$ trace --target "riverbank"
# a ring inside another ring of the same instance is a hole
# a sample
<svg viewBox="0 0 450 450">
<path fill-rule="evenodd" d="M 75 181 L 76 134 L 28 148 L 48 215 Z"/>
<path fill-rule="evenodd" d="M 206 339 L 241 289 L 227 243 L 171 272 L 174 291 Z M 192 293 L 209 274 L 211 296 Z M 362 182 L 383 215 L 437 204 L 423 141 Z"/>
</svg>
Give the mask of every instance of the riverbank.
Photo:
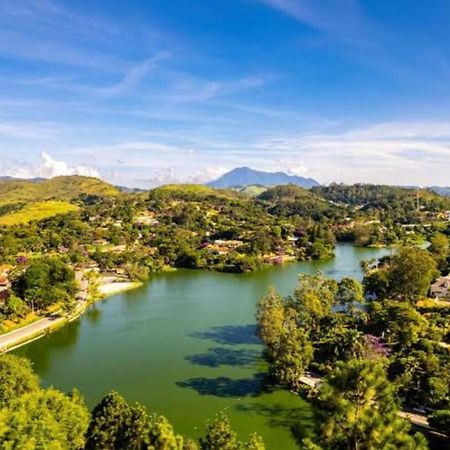
<svg viewBox="0 0 450 450">
<path fill-rule="evenodd" d="M 142 282 L 118 282 L 106 280 L 98 285 L 98 296 L 92 301 L 78 301 L 75 310 L 71 314 L 63 316 L 59 316 L 54 313 L 46 317 L 34 321 L 4 334 L 0 335 L 0 354 L 11 351 L 36 340 L 44 336 L 57 330 L 66 324 L 72 322 L 77 319 L 94 303 L 114 295 L 140 287 Z"/>
</svg>

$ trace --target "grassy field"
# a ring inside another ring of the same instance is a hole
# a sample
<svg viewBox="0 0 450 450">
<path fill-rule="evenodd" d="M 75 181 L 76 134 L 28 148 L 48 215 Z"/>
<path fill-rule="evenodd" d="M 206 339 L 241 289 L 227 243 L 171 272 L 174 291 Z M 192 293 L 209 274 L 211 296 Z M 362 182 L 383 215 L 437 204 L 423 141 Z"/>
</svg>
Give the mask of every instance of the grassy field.
<svg viewBox="0 0 450 450">
<path fill-rule="evenodd" d="M 27 205 L 18 211 L 13 212 L 0 216 L 0 226 L 11 226 L 41 220 L 61 214 L 66 214 L 78 210 L 78 207 L 67 202 L 63 201 L 46 201 L 44 202 L 37 202 Z"/>
</svg>

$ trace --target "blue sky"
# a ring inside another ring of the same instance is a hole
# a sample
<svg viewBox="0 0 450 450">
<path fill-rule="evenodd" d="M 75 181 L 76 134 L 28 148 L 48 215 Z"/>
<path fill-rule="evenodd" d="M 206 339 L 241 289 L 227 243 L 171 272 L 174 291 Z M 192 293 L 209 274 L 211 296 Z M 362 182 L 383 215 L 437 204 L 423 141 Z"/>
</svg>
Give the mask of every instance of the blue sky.
<svg viewBox="0 0 450 450">
<path fill-rule="evenodd" d="M 0 174 L 25 177 L 80 173 L 98 176 L 117 184 L 146 187 L 169 182 L 204 182 L 236 166 L 249 166 L 264 170 L 279 170 L 311 177 L 325 183 L 333 181 L 431 185 L 450 184 L 450 5 L 447 0 L 107 0 L 88 1 L 30 0 L 1 0 L 0 5 Z"/>
</svg>

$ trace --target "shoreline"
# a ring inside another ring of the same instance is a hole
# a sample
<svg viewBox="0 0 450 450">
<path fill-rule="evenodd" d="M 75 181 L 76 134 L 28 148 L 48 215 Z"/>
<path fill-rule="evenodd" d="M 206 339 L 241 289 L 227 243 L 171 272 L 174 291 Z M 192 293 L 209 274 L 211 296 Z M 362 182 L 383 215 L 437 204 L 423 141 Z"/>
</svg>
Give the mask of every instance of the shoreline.
<svg viewBox="0 0 450 450">
<path fill-rule="evenodd" d="M 134 282 L 108 282 L 100 284 L 98 288 L 99 296 L 94 300 L 89 302 L 85 301 L 79 302 L 75 311 L 70 315 L 55 318 L 54 316 L 44 317 L 31 323 L 15 329 L 6 333 L 0 335 L 0 354 L 9 352 L 21 347 L 57 330 L 65 325 L 74 321 L 84 314 L 87 309 L 96 302 L 101 301 L 110 297 L 142 286 L 143 282 Z"/>
</svg>

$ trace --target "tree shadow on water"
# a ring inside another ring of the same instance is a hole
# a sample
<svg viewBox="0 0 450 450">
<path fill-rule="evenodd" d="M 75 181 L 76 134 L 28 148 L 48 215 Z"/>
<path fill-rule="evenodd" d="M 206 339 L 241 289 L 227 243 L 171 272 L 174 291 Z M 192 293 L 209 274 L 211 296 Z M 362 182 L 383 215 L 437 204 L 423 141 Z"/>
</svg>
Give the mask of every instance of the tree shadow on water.
<svg viewBox="0 0 450 450">
<path fill-rule="evenodd" d="M 267 418 L 269 427 L 278 428 L 283 428 L 288 429 L 297 443 L 301 444 L 303 439 L 307 437 L 313 437 L 316 431 L 319 418 L 313 407 L 308 403 L 299 398 L 300 407 L 290 407 L 281 403 L 269 404 L 258 403 L 244 404 L 239 404 L 235 406 L 235 410 L 247 414 L 260 415 Z"/>
<path fill-rule="evenodd" d="M 233 366 L 248 366 L 252 364 L 260 357 L 261 353 L 260 351 L 253 349 L 242 349 L 238 350 L 220 347 L 210 348 L 206 353 L 200 354 L 189 355 L 184 358 L 193 364 L 198 365 L 212 367 L 218 367 L 222 365 Z"/>
<path fill-rule="evenodd" d="M 193 378 L 175 383 L 180 387 L 193 389 L 201 395 L 208 395 L 226 398 L 241 397 L 254 397 L 259 395 L 264 392 L 269 392 L 272 388 L 265 373 L 258 373 L 253 376 L 254 377 L 237 379 L 232 379 L 227 377 L 207 378 L 203 377 Z"/>
<path fill-rule="evenodd" d="M 189 336 L 201 339 L 210 340 L 220 344 L 236 345 L 245 344 L 259 344 L 260 342 L 256 334 L 256 324 L 247 324 L 245 325 L 232 325 L 212 327 L 206 331 L 193 333 Z"/>
</svg>

